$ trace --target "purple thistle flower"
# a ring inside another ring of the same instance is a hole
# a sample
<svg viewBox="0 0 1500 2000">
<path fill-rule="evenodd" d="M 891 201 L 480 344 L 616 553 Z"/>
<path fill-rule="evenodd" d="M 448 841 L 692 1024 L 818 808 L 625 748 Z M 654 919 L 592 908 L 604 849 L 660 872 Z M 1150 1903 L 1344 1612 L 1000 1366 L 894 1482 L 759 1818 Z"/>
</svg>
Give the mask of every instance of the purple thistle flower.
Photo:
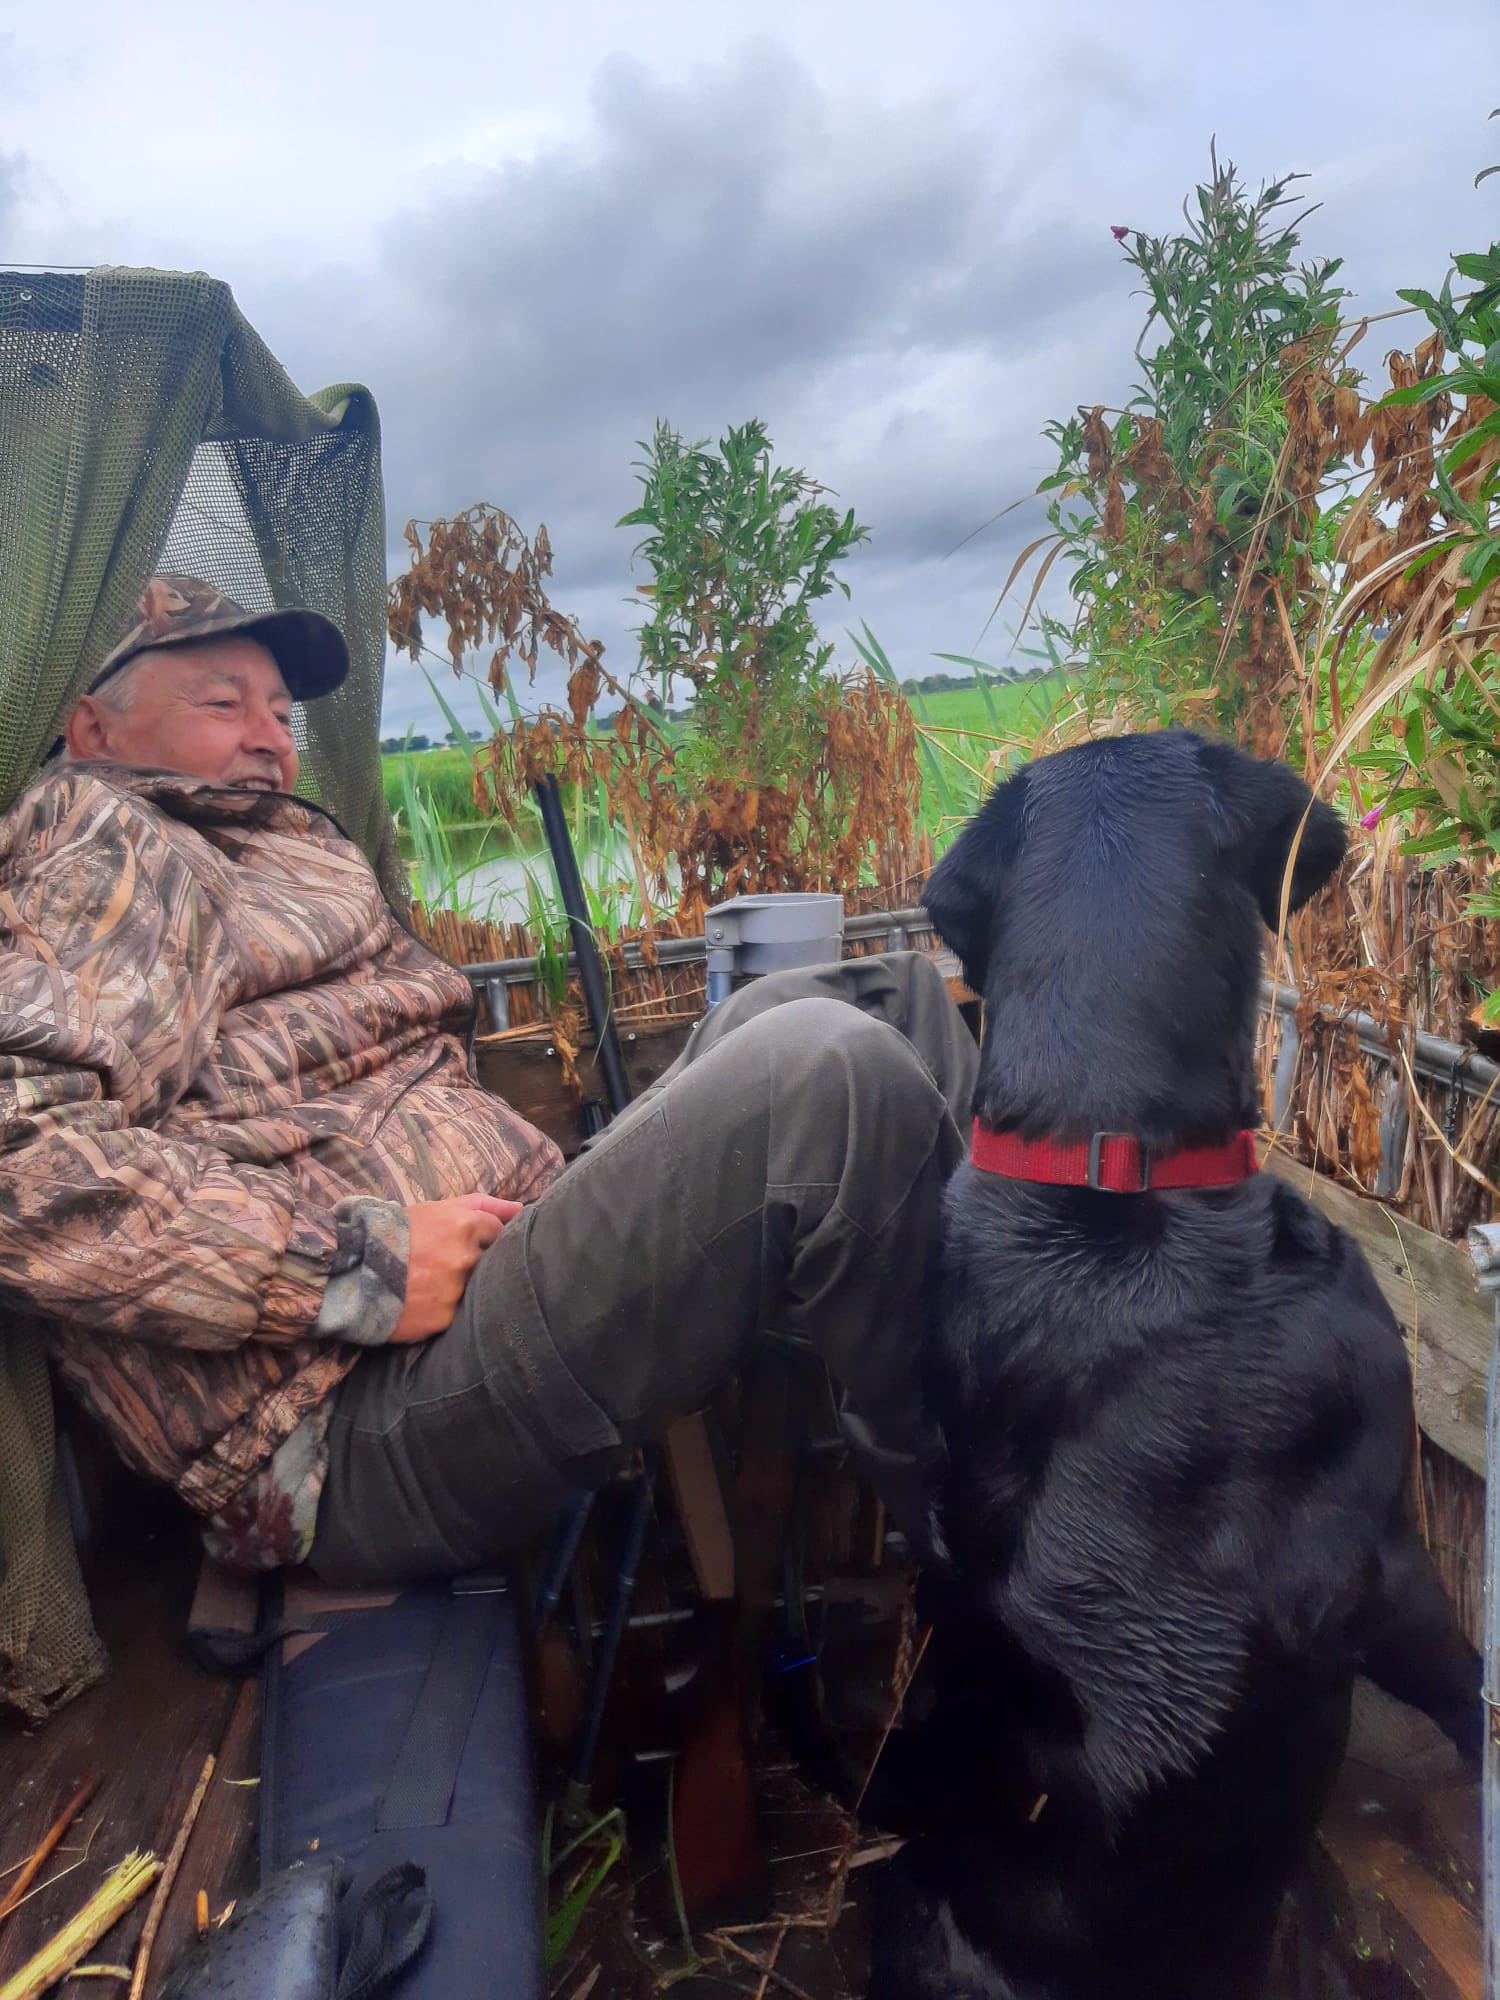
<svg viewBox="0 0 1500 2000">
<path fill-rule="evenodd" d="M 1125 241 L 1129 233 L 1128 226 L 1111 225 L 1111 233 L 1117 242 Z"/>
</svg>

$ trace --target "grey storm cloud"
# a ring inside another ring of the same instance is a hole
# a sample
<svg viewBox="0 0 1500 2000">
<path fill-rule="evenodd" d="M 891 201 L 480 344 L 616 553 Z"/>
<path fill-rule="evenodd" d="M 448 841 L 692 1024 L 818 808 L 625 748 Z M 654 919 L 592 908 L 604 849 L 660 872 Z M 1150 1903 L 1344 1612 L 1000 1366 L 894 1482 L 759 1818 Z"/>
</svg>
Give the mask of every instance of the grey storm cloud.
<svg viewBox="0 0 1500 2000">
<path fill-rule="evenodd" d="M 22 154 L 0 152 L 0 232 L 9 230 L 20 213 L 26 170 L 26 161 Z M 0 62 L 4 57 L 4 38 L 0 36 Z"/>
<path fill-rule="evenodd" d="M 247 165 L 245 105 L 191 128 L 191 214 L 178 216 L 165 146 L 112 150 L 113 66 L 143 59 L 127 35 L 90 81 L 96 115 L 80 136 L 63 112 L 90 35 L 65 61 L 39 36 L 29 58 L 33 112 L 0 134 L 0 253 L 207 269 L 230 280 L 246 312 L 301 385 L 364 380 L 382 408 L 392 564 L 403 524 L 489 498 L 530 528 L 545 520 L 556 551 L 555 600 L 602 640 L 617 669 L 631 660 L 632 534 L 614 525 L 635 500 L 631 463 L 657 419 L 709 438 L 754 415 L 767 422 L 781 459 L 806 466 L 872 529 L 846 569 L 853 600 L 825 607 L 829 634 L 867 619 L 904 674 L 928 670 L 933 652 L 972 650 L 1016 554 L 1043 526 L 1033 488 L 1050 466 L 1043 425 L 1085 403 L 1119 404 L 1130 394 L 1144 309 L 1109 226 L 1171 231 L 1215 136 L 1249 181 L 1307 168 L 1307 253 L 1341 256 L 1362 310 L 1392 307 L 1397 285 L 1439 284 L 1451 251 L 1491 240 L 1497 181 L 1476 197 L 1471 176 L 1496 153 L 1482 45 L 1500 46 L 1494 0 L 1453 0 L 1477 58 L 1460 77 L 1391 0 L 1373 0 L 1359 38 L 1286 0 L 1267 0 L 1301 52 L 1289 66 L 1275 34 L 1251 39 L 1226 60 L 1169 0 L 1081 0 L 1071 27 L 933 0 L 933 29 L 906 65 L 852 62 L 818 30 L 819 11 L 781 6 L 781 38 L 728 47 L 736 26 L 690 12 L 708 61 L 670 62 L 662 38 L 689 13 L 654 2 L 630 18 L 640 58 L 608 55 L 615 15 L 594 10 L 595 67 L 570 43 L 569 15 L 533 19 L 519 64 L 480 55 L 434 107 L 386 96 L 368 131 L 285 128 L 273 164 L 292 208 L 284 241 Z M 436 711 L 420 672 L 401 661 L 388 677 L 387 727 L 429 726 Z M 503 159 L 462 129 L 492 103 L 498 131 L 536 114 Z M 867 11 L 871 50 L 905 48 L 910 24 L 877 4 Z M 250 29 L 202 17 L 210 39 L 244 35 L 243 62 L 264 57 Z M 1359 353 L 1369 373 L 1404 329 L 1378 325 Z M 1410 116 L 1377 119 L 1399 61 Z M 372 0 L 372 34 L 399 35 L 400 9 Z M 987 635 L 986 657 L 1005 657 L 1007 612 Z"/>
<path fill-rule="evenodd" d="M 689 434 L 714 435 L 754 414 L 767 420 L 780 454 L 805 465 L 873 528 L 871 546 L 850 564 L 854 616 L 877 617 L 922 569 L 920 597 L 969 600 L 957 621 L 934 615 L 925 650 L 974 638 L 980 601 L 1002 572 L 993 539 L 944 564 L 946 553 L 1037 477 L 1037 396 L 1066 397 L 1081 317 L 1102 349 L 1139 315 L 1125 298 L 1106 220 L 1048 212 L 1045 159 L 997 172 L 970 117 L 933 102 L 893 110 L 835 103 L 804 68 L 770 47 L 751 47 L 685 85 L 665 85 L 634 65 L 611 63 L 597 80 L 592 127 L 575 142 L 464 180 L 389 226 L 358 306 L 331 332 L 281 350 L 302 380 L 360 371 L 383 404 L 392 526 L 489 497 L 530 525 L 545 519 L 558 555 L 558 601 L 578 610 L 618 660 L 624 648 L 630 536 L 613 525 L 632 503 L 631 462 L 658 417 Z M 315 277 L 275 317 L 316 329 Z"/>
</svg>

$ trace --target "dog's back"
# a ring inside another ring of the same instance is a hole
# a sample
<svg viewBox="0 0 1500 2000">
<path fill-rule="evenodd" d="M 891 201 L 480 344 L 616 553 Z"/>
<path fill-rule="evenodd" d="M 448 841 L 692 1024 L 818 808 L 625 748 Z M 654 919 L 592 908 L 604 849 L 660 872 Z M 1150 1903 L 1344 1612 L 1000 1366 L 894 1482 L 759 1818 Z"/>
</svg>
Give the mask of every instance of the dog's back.
<svg viewBox="0 0 1500 2000">
<path fill-rule="evenodd" d="M 1410 1396 L 1401 1341 L 1357 1251 L 1283 1185 L 1268 1177 L 1232 1191 L 1137 1200 L 998 1182 L 965 1167 L 949 1193 L 945 1303 L 930 1351 L 931 1395 L 948 1451 L 940 1518 L 948 1568 L 936 1586 L 938 1703 L 923 1757 L 945 1780 L 942 1824 L 930 1807 L 926 1823 L 970 1885 L 949 1890 L 962 1933 L 998 1966 L 1047 1969 L 1047 1995 L 1182 2000 L 1255 1993 L 1281 1888 L 1316 1821 L 1341 1756 L 1362 1603 L 1386 1533 L 1399 1528 Z"/>
<path fill-rule="evenodd" d="M 931 1782 L 888 1899 L 874 1995 L 965 1994 L 1011 2000 L 1231 2000 L 1258 1992 L 1279 1898 L 1322 1806 L 1342 1752 L 1351 1678 L 1362 1664 L 1428 1704 L 1457 1735 L 1477 1724 L 1473 1668 L 1406 1525 L 1403 1501 L 1411 1423 L 1410 1381 L 1400 1336 L 1356 1247 L 1281 1183 L 1264 1176 L 1220 1189 L 1123 1195 L 1001 1178 L 966 1165 L 949 1191 L 942 1301 L 928 1344 L 929 1395 L 948 1450 L 937 1523 L 946 1563 L 934 1584 L 937 1699 L 917 1763 Z M 1156 1154 L 1222 1142 L 1255 1118 L 1252 1039 L 1263 922 L 1278 913 L 1287 854 L 1302 830 L 1292 907 L 1323 881 L 1342 849 L 1341 829 L 1285 769 L 1176 732 L 1067 752 L 1003 785 L 928 885 L 928 906 L 987 1002 L 977 1110 L 991 1130 L 1066 1143 L 1125 1132 Z"/>
</svg>

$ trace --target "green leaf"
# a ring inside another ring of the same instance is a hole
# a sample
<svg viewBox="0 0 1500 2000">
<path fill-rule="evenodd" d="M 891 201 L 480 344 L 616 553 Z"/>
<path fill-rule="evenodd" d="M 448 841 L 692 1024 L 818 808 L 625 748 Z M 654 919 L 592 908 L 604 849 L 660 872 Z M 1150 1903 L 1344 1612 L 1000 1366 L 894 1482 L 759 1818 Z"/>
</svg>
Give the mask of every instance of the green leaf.
<svg viewBox="0 0 1500 2000">
<path fill-rule="evenodd" d="M 505 733 L 504 724 L 487 688 L 481 683 L 476 683 L 476 692 L 483 718 L 492 735 L 497 736 Z M 505 684 L 509 688 L 508 675 Z"/>
<path fill-rule="evenodd" d="M 1454 267 L 1461 275 L 1485 285 L 1500 283 L 1500 243 L 1483 252 L 1463 253 L 1453 257 Z"/>
<path fill-rule="evenodd" d="M 1456 378 L 1449 373 L 1388 392 L 1381 400 L 1381 406 L 1405 406 L 1433 401 L 1439 396 L 1451 392 Z"/>
<path fill-rule="evenodd" d="M 866 621 L 862 626 L 862 636 L 849 632 L 848 636 L 862 659 L 878 677 L 894 688 L 898 683 L 895 670 L 883 648 Z"/>
<path fill-rule="evenodd" d="M 457 740 L 457 747 L 462 747 L 469 742 L 466 728 L 460 721 L 430 673 L 424 666 L 423 673 L 429 687 L 442 713 L 450 731 Z"/>
<path fill-rule="evenodd" d="M 1484 420 L 1461 438 L 1456 445 L 1444 452 L 1444 464 L 1446 472 L 1450 475 L 1477 452 L 1489 445 L 1500 432 L 1500 411 Z M 1495 386 L 1500 391 L 1500 383 Z"/>
<path fill-rule="evenodd" d="M 549 1910 L 546 1923 L 545 1958 L 548 1971 L 554 1970 L 567 1950 L 593 1898 L 618 1861 L 623 1850 L 623 1843 L 617 1833 L 608 1838 L 604 1854 L 556 1910 Z"/>
<path fill-rule="evenodd" d="M 1434 861 L 1459 859 L 1463 851 L 1462 844 L 1455 839 L 1451 826 L 1402 843 L 1401 854 L 1411 857 L 1425 857 Z"/>
</svg>

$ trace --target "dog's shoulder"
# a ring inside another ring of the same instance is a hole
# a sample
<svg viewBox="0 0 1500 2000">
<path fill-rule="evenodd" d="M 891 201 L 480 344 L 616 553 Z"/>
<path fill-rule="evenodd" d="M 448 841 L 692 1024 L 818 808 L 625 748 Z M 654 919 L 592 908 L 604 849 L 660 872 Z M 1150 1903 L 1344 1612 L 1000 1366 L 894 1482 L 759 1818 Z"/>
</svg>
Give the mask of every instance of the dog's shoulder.
<svg viewBox="0 0 1500 2000">
<path fill-rule="evenodd" d="M 1332 1352 L 1352 1358 L 1369 1390 L 1409 1397 L 1409 1360 L 1401 1327 L 1363 1249 L 1352 1234 L 1325 1216 L 1294 1188 L 1268 1174 L 1262 1177 L 1267 1229 L 1267 1279 L 1284 1303 L 1289 1336 L 1302 1338 L 1311 1325 L 1332 1342 Z"/>
</svg>

